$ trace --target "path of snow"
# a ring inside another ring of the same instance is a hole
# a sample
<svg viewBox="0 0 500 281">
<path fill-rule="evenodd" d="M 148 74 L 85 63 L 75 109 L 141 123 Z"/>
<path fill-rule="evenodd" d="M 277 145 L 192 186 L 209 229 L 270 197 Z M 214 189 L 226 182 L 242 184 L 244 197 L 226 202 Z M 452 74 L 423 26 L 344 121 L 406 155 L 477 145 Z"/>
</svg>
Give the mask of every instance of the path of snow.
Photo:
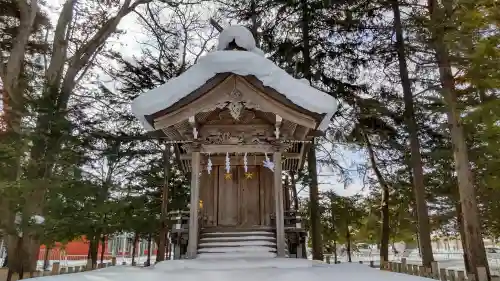
<svg viewBox="0 0 500 281">
<path fill-rule="evenodd" d="M 261 258 L 257 259 L 248 258 L 244 259 L 205 259 L 165 261 L 149 268 L 143 268 L 119 266 L 87 272 L 47 277 L 40 280 L 49 281 L 63 280 L 72 281 L 134 281 L 138 280 L 151 281 L 177 280 L 186 281 L 231 281 L 235 280 L 242 281 L 275 281 L 280 280 L 293 281 L 316 280 L 339 280 L 362 281 L 424 281 L 430 279 L 408 275 L 377 270 L 364 265 L 354 264 L 344 264 L 330 265 L 320 262 L 301 259 L 270 258 L 266 259 Z"/>
</svg>

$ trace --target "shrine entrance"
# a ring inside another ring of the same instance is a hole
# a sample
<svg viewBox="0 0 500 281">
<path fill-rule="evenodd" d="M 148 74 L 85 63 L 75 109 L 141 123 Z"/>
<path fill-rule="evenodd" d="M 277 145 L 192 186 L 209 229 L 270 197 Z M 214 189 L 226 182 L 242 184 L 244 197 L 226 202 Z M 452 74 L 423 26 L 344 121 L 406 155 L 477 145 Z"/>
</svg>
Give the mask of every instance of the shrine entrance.
<svg viewBox="0 0 500 281">
<path fill-rule="evenodd" d="M 245 170 L 240 166 L 236 166 L 231 168 L 234 179 L 224 179 L 224 167 L 219 167 L 219 178 L 218 203 L 217 226 L 231 226 L 250 227 L 260 225 L 260 215 L 259 203 L 260 205 L 259 190 L 258 171 L 257 167 L 253 166 L 248 167 L 248 171 L 255 175 L 250 178 L 244 178 Z"/>
<path fill-rule="evenodd" d="M 255 165 L 253 166 L 247 166 L 246 171 L 244 166 L 230 166 L 231 179 L 227 178 L 226 166 L 217 166 L 211 174 L 202 174 L 200 181 L 200 199 L 203 204 L 203 208 L 202 212 L 204 220 L 205 227 L 243 227 L 270 226 L 270 215 L 273 211 L 274 205 L 274 199 L 272 195 L 273 189 L 273 176 L 270 170 L 266 171 L 260 166 Z"/>
</svg>

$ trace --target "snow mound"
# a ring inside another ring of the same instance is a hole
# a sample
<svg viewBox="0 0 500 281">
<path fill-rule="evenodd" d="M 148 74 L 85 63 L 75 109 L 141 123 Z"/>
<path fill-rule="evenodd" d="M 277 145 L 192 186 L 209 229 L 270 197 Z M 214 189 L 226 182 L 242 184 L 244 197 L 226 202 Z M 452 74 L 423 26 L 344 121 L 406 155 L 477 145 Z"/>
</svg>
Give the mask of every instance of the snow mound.
<svg viewBox="0 0 500 281">
<path fill-rule="evenodd" d="M 252 34 L 249 29 L 243 26 L 239 25 L 235 25 L 227 27 L 223 30 L 219 36 L 218 41 L 218 45 L 217 50 L 223 50 L 234 40 L 236 44 L 240 47 L 244 48 L 249 51 L 251 51 L 256 48 L 256 43 L 254 38 Z"/>
<path fill-rule="evenodd" d="M 144 117 L 169 107 L 202 86 L 210 79 L 220 73 L 232 73 L 243 76 L 253 75 L 265 85 L 274 89 L 295 104 L 307 110 L 325 115 L 318 127 L 319 131 L 327 128 L 333 115 L 337 109 L 337 101 L 331 95 L 318 90 L 291 76 L 285 71 L 266 58 L 252 52 L 240 51 L 215 51 L 206 55 L 181 75 L 170 80 L 167 83 L 138 96 L 132 103 L 132 111 L 147 130 L 155 130 Z"/>
</svg>

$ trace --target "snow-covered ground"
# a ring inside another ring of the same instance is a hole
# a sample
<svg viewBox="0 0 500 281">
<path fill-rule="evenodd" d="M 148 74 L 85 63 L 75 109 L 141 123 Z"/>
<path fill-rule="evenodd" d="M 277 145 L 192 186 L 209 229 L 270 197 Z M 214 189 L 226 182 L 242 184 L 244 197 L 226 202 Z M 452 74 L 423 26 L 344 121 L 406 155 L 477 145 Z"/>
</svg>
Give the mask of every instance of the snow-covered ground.
<svg viewBox="0 0 500 281">
<path fill-rule="evenodd" d="M 272 258 L 260 258 L 256 259 L 246 258 L 244 259 L 210 259 L 176 260 L 161 262 L 152 267 L 146 268 L 123 266 L 118 266 L 87 272 L 47 277 L 42 277 L 44 281 L 68 280 L 73 281 L 133 281 L 137 280 L 152 281 L 174 280 L 191 281 L 230 281 L 234 280 L 243 281 L 268 281 L 285 280 L 289 281 L 322 280 L 383 281 L 424 281 L 429 279 L 408 275 L 383 271 L 363 265 L 352 263 L 346 263 L 334 265 L 330 265 L 320 262 L 302 259 Z"/>
</svg>

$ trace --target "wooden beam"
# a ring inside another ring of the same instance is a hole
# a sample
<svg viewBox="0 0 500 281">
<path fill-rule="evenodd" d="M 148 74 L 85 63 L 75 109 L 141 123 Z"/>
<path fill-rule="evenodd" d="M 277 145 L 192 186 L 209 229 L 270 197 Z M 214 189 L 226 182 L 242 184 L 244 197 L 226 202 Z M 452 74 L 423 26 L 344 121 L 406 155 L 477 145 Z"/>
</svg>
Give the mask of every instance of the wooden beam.
<svg viewBox="0 0 500 281">
<path fill-rule="evenodd" d="M 262 153 L 272 153 L 274 150 L 273 146 L 268 144 L 259 144 L 257 145 L 202 145 L 201 152 L 206 153 Z"/>
<path fill-rule="evenodd" d="M 260 165 L 265 158 L 263 155 L 248 155 L 248 165 Z M 221 155 L 213 155 L 210 157 L 213 165 L 225 165 L 225 156 Z M 231 155 L 231 165 L 243 165 L 243 155 L 239 155 L 236 157 Z M 283 153 L 283 158 L 288 159 L 300 159 L 300 153 Z M 180 156 L 180 160 L 191 160 L 191 155 L 185 154 Z M 202 166 L 208 161 L 208 156 L 202 154 L 201 159 Z"/>
</svg>

